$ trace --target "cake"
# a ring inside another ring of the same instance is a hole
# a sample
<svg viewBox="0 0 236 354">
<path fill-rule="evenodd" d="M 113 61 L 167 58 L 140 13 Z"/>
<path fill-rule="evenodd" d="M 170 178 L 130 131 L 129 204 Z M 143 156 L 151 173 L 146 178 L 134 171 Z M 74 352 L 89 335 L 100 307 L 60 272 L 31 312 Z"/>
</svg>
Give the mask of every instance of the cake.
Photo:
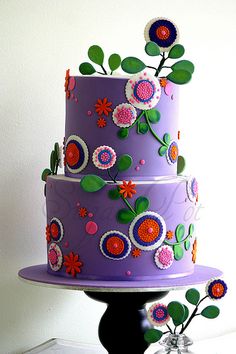
<svg viewBox="0 0 236 354">
<path fill-rule="evenodd" d="M 56 143 L 50 157 L 50 169 L 45 169 L 42 174 L 42 179 L 46 182 L 45 189 L 47 216 L 46 234 L 48 262 L 48 273 L 57 276 L 91 280 L 122 280 L 126 281 L 167 279 L 187 276 L 194 272 L 197 242 L 194 227 L 194 212 L 198 198 L 198 187 L 196 177 L 183 175 L 185 160 L 179 153 L 178 106 L 179 85 L 187 83 L 191 78 L 195 67 L 189 60 L 177 60 L 184 55 L 184 47 L 178 43 L 179 31 L 173 22 L 164 18 L 155 18 L 148 23 L 145 29 L 145 50 L 149 61 L 155 60 L 159 62 L 157 67 L 147 65 L 138 58 L 128 57 L 122 60 L 118 54 L 112 54 L 109 58 L 109 75 L 104 63 L 104 51 L 96 44 L 89 48 L 88 55 L 90 60 L 102 69 L 98 72 L 90 62 L 82 63 L 79 68 L 81 76 L 72 76 L 67 69 L 65 81 L 66 109 L 65 135 L 63 149 Z M 58 167 L 64 160 L 64 174 L 57 174 Z M 122 76 L 115 74 L 120 65 L 126 74 Z M 172 66 L 166 68 L 165 63 L 167 59 Z"/>
</svg>

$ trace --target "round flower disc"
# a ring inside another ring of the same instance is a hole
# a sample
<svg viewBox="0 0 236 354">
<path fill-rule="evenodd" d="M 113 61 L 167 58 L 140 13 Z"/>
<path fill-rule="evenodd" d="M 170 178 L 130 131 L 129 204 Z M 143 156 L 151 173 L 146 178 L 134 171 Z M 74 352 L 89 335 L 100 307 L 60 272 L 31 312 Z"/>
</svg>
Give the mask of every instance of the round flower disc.
<svg viewBox="0 0 236 354">
<path fill-rule="evenodd" d="M 122 128 L 129 127 L 133 124 L 136 119 L 137 115 L 136 109 L 130 104 L 126 103 L 122 103 L 115 108 L 113 112 L 113 120 L 116 125 Z"/>
<path fill-rule="evenodd" d="M 170 317 L 168 313 L 167 306 L 163 305 L 164 304 L 156 303 L 158 304 L 153 304 L 149 309 L 147 313 L 147 316 L 150 323 L 155 326 L 162 326 L 168 323 L 170 319 Z"/>
<path fill-rule="evenodd" d="M 175 164 L 177 162 L 179 153 L 178 146 L 176 142 L 175 141 L 171 141 L 167 150 L 166 155 L 167 160 L 170 165 Z"/>
<path fill-rule="evenodd" d="M 116 260 L 120 260 L 126 258 L 129 254 L 131 250 L 131 244 L 129 238 L 121 232 L 114 230 L 115 231 L 110 231 L 106 233 L 101 237 L 100 244 L 100 249 L 104 256 L 110 259 Z"/>
<path fill-rule="evenodd" d="M 50 234 L 51 238 L 54 242 L 58 242 L 61 241 L 64 235 L 64 230 L 62 222 L 57 218 L 55 217 L 51 219 L 49 227 L 50 227 Z"/>
<path fill-rule="evenodd" d="M 161 245 L 165 238 L 166 234 L 166 225 L 164 219 L 157 213 L 149 211 L 140 214 L 133 220 L 130 226 L 129 232 L 130 238 L 133 244 L 138 248 L 147 251 L 151 250 L 156 249 Z"/>
<path fill-rule="evenodd" d="M 88 163 L 89 155 L 88 149 L 86 144 L 80 137 L 75 135 L 71 135 L 67 140 L 65 148 L 65 156 L 66 166 L 68 170 L 72 173 L 78 173 L 84 169 Z"/>
<path fill-rule="evenodd" d="M 116 160 L 116 154 L 114 150 L 111 147 L 107 146 L 100 146 L 94 151 L 92 159 L 95 166 L 100 169 L 108 169 L 112 167 L 115 164 Z"/>
<path fill-rule="evenodd" d="M 223 280 L 219 279 L 213 279 L 208 282 L 206 286 L 206 294 L 213 300 L 218 300 L 225 296 L 225 295 L 227 291 L 227 286 L 225 282 Z"/>
<path fill-rule="evenodd" d="M 198 194 L 198 183 L 195 177 L 190 177 L 187 182 L 187 194 L 190 201 L 195 202 L 196 202 Z"/>
<path fill-rule="evenodd" d="M 170 267 L 172 264 L 174 259 L 174 255 L 173 251 L 171 247 L 167 245 L 165 245 L 161 247 L 156 250 L 154 258 L 156 264 L 158 268 L 162 269 L 166 269 Z"/>
<path fill-rule="evenodd" d="M 145 72 L 139 73 L 131 77 L 127 82 L 125 90 L 127 99 L 133 106 L 139 109 L 144 110 L 148 110 L 156 106 L 160 99 L 161 93 L 161 88 L 159 82 L 157 78 Z"/>
<path fill-rule="evenodd" d="M 63 257 L 62 252 L 59 246 L 55 243 L 51 243 L 49 247 L 48 254 L 48 262 L 50 266 L 50 268 L 54 271 L 59 271 L 62 266 L 63 262 Z"/>
<path fill-rule="evenodd" d="M 148 23 L 145 28 L 144 35 L 145 39 L 147 42 L 151 41 L 156 43 L 160 48 L 161 52 L 169 51 L 172 46 L 178 42 L 178 39 L 179 35 L 177 26 L 171 21 L 165 18 L 155 18 L 148 22 Z"/>
</svg>

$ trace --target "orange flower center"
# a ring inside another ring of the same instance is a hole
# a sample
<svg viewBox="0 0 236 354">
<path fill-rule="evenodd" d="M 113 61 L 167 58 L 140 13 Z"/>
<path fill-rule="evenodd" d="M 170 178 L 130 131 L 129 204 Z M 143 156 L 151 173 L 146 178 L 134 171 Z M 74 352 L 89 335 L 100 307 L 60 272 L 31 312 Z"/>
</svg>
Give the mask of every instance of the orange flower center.
<svg viewBox="0 0 236 354">
<path fill-rule="evenodd" d="M 158 236 L 160 232 L 160 228 L 158 224 L 155 220 L 151 219 L 147 219 L 142 222 L 138 229 L 138 234 L 141 240 L 145 242 L 151 242 L 155 240 Z"/>
<path fill-rule="evenodd" d="M 156 33 L 157 37 L 162 40 L 165 40 L 169 38 L 170 34 L 170 30 L 165 26 L 161 26 L 157 28 Z"/>
<path fill-rule="evenodd" d="M 224 288 L 222 284 L 215 284 L 212 288 L 212 293 L 215 297 L 219 297 L 223 295 L 224 291 Z"/>
<path fill-rule="evenodd" d="M 72 143 L 69 143 L 66 149 L 66 159 L 67 163 L 71 166 L 73 166 L 79 161 L 80 155 L 79 149 L 77 148 L 76 144 Z"/>
<path fill-rule="evenodd" d="M 54 223 L 52 223 L 50 229 L 52 237 L 54 238 L 58 237 L 59 230 L 58 229 L 57 225 Z"/>
<path fill-rule="evenodd" d="M 113 236 L 108 239 L 106 244 L 107 248 L 107 249 L 110 253 L 114 255 L 118 255 L 122 253 L 124 250 L 124 243 L 120 238 L 116 236 Z"/>
<path fill-rule="evenodd" d="M 174 160 L 176 160 L 178 156 L 178 147 L 175 145 L 174 144 L 171 148 L 170 155 L 171 153 L 171 158 Z"/>
</svg>

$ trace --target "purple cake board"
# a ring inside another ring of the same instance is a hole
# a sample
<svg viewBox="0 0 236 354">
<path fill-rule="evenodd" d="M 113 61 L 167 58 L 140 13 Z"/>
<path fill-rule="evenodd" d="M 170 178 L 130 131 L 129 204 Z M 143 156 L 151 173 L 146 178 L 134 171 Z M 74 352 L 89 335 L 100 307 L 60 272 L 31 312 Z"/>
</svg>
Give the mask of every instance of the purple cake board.
<svg viewBox="0 0 236 354">
<path fill-rule="evenodd" d="M 82 280 L 71 278 L 65 278 L 47 273 L 47 267 L 46 263 L 41 265 L 31 266 L 20 270 L 18 274 L 20 278 L 32 284 L 50 287 L 54 287 L 66 289 L 86 291 L 111 292 L 136 292 L 167 291 L 184 288 L 194 285 L 205 283 L 213 278 L 222 276 L 222 271 L 209 267 L 196 264 L 194 273 L 188 276 L 172 279 L 147 280 L 145 281 L 114 281 Z"/>
</svg>

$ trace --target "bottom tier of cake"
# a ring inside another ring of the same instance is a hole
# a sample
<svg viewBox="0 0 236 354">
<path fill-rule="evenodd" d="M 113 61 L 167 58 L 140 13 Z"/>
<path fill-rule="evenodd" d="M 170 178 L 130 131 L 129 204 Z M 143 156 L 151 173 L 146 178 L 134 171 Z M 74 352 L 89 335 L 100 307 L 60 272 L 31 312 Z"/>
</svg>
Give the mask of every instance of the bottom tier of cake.
<svg viewBox="0 0 236 354">
<path fill-rule="evenodd" d="M 197 184 L 195 178 L 179 177 L 162 178 L 152 182 L 129 182 L 107 183 L 96 188 L 90 188 L 90 192 L 86 191 L 85 184 L 79 180 L 58 175 L 47 177 L 46 192 L 47 222 L 46 232 L 48 259 L 48 273 L 65 277 L 75 277 L 79 279 L 104 280 L 123 280 L 130 281 L 134 280 L 165 279 L 176 277 L 182 277 L 193 273 L 196 256 L 196 239 L 194 231 L 194 222 L 196 214 Z M 97 189 L 93 193 L 91 189 Z"/>
</svg>

